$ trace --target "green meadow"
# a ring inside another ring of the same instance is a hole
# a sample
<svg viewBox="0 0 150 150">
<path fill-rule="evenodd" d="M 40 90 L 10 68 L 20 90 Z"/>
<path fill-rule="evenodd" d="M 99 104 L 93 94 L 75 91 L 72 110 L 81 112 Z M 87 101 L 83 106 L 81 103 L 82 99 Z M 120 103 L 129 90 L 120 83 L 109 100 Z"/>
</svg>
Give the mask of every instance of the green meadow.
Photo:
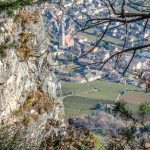
<svg viewBox="0 0 150 150">
<path fill-rule="evenodd" d="M 106 81 L 96 80 L 98 81 L 94 81 L 86 83 L 67 82 L 62 82 L 62 90 L 64 97 L 65 112 L 67 116 L 83 114 L 87 114 L 92 112 L 90 109 L 92 108 L 94 104 L 99 103 L 112 103 L 117 97 L 120 92 L 127 89 L 135 90 L 138 89 L 138 88 L 132 85 L 116 83 Z"/>
</svg>

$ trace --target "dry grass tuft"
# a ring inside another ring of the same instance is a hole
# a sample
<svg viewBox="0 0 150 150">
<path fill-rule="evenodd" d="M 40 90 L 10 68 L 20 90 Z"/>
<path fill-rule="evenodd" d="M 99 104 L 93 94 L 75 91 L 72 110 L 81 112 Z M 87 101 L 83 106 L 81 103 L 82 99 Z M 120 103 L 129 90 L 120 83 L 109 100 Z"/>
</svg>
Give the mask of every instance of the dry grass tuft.
<svg viewBox="0 0 150 150">
<path fill-rule="evenodd" d="M 20 119 L 23 125 L 24 124 L 26 126 L 31 124 L 35 121 L 36 122 L 43 113 L 49 113 L 52 109 L 54 106 L 54 100 L 53 98 L 48 96 L 44 93 L 40 91 L 35 91 L 37 92 L 30 92 L 27 94 L 27 98 L 22 106 L 13 113 L 13 115 Z"/>
<path fill-rule="evenodd" d="M 25 108 L 27 104 L 29 105 L 30 103 L 30 106 L 32 102 L 32 108 L 36 110 L 39 114 L 42 114 L 42 112 L 47 112 L 48 114 L 49 110 L 51 110 L 53 108 L 54 104 L 54 100 L 53 98 L 48 96 L 42 92 L 38 91 L 34 92 L 31 92 L 29 93 L 26 101 L 25 106 Z"/>
<path fill-rule="evenodd" d="M 21 61 L 28 59 L 30 56 L 33 56 L 33 51 L 31 46 L 29 46 L 29 42 L 32 38 L 34 35 L 33 34 L 28 32 L 29 31 L 24 30 L 26 31 L 22 31 L 19 35 L 19 45 L 17 49 L 18 49 L 19 54 Z"/>
<path fill-rule="evenodd" d="M 20 9 L 19 12 L 19 13 L 16 18 L 15 20 L 17 23 L 21 23 L 23 27 L 25 24 L 36 23 L 37 23 L 39 19 L 39 10 L 37 9 L 32 13 L 31 13 L 24 9 Z"/>
<path fill-rule="evenodd" d="M 19 43 L 17 48 L 19 53 L 19 56 L 21 60 L 22 61 L 26 60 L 33 56 L 33 52 L 32 45 L 30 42 L 34 36 L 35 35 L 26 30 L 26 24 L 35 23 L 37 23 L 39 19 L 40 15 L 39 17 L 39 11 L 38 9 L 36 10 L 32 13 L 31 13 L 24 9 L 20 9 L 19 12 L 19 13 L 15 19 L 16 24 L 17 23 L 20 23 L 22 27 L 22 31 L 19 35 L 19 39 L 18 41 Z"/>
<path fill-rule="evenodd" d="M 32 117 L 26 117 L 22 120 L 22 124 L 25 126 L 28 126 L 32 124 L 33 122 L 33 121 Z"/>
<path fill-rule="evenodd" d="M 28 93 L 27 98 L 24 103 L 23 106 L 22 106 L 17 110 L 14 112 L 14 115 L 18 116 L 24 113 L 25 112 L 30 113 L 31 110 L 35 110 L 36 113 L 40 114 L 45 113 L 43 112 L 49 113 L 49 111 L 53 108 L 54 104 L 54 100 L 53 98 L 48 96 L 42 92 L 38 91 L 34 92 L 32 92 Z"/>
</svg>

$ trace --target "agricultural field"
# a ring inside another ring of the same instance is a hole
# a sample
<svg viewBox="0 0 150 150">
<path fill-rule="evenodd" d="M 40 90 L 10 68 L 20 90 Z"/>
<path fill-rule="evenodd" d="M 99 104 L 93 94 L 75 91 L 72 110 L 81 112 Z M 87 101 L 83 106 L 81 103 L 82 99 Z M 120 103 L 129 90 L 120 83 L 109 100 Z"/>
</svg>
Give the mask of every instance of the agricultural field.
<svg viewBox="0 0 150 150">
<path fill-rule="evenodd" d="M 119 98 L 122 99 L 126 102 L 134 105 L 140 104 L 144 102 L 150 102 L 150 93 L 140 92 L 133 91 L 129 91 L 121 97 Z"/>
<path fill-rule="evenodd" d="M 138 90 L 138 88 L 132 85 L 116 83 L 108 81 L 104 81 L 99 80 L 95 81 L 94 81 L 86 83 L 67 82 L 62 82 L 62 91 L 64 95 L 68 95 L 77 96 L 88 98 L 94 99 L 98 100 L 98 101 L 102 99 L 105 100 L 110 100 L 114 101 L 117 97 L 120 92 L 124 90 L 130 89 L 131 90 Z"/>
<path fill-rule="evenodd" d="M 74 116 L 82 114 L 89 114 L 93 112 L 91 109 L 94 105 L 98 103 L 98 100 L 96 99 L 87 98 L 78 96 L 69 96 L 65 98 L 64 98 L 65 114 L 67 116 Z M 112 101 L 110 101 L 100 100 L 101 103 L 112 103 Z"/>
<path fill-rule="evenodd" d="M 104 41 L 108 42 L 108 41 L 116 45 L 117 45 L 118 48 L 122 48 L 118 45 L 122 45 L 123 43 L 123 41 L 119 40 L 116 38 L 106 35 L 105 36 L 102 41 Z M 87 41 L 96 41 L 97 40 L 97 36 L 87 33 L 83 32 L 80 32 L 76 35 L 85 37 L 89 40 Z M 103 33 L 98 30 L 97 31 L 100 33 Z M 87 31 L 89 31 L 88 29 Z M 92 31 L 91 29 L 90 31 Z"/>
<path fill-rule="evenodd" d="M 132 85 L 115 83 L 107 81 L 103 81 L 97 80 L 98 81 L 94 81 L 86 83 L 67 82 L 62 82 L 62 91 L 64 95 L 64 99 L 65 111 L 67 116 L 83 114 L 87 114 L 92 112 L 91 109 L 95 104 L 100 103 L 113 103 L 121 91 L 126 90 L 139 90 L 138 88 Z"/>
</svg>

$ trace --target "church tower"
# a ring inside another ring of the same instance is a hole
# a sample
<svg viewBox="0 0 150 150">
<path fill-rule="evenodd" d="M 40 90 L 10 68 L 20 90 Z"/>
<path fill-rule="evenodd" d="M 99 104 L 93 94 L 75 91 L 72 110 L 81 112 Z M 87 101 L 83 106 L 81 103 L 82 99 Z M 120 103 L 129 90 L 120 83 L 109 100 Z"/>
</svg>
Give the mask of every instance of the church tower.
<svg viewBox="0 0 150 150">
<path fill-rule="evenodd" d="M 66 46 L 65 43 L 65 15 L 63 15 L 62 18 L 60 25 L 60 29 L 59 40 L 59 47 L 65 47 Z M 61 2 L 64 7 L 64 0 L 61 1 L 63 2 Z"/>
</svg>

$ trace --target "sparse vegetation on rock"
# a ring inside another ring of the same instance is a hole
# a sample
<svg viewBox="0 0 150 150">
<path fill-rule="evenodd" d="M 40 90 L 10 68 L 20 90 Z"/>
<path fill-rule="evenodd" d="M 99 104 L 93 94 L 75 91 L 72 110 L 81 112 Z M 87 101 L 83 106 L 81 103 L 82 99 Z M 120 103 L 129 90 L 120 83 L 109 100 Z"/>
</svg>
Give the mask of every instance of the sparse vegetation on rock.
<svg viewBox="0 0 150 150">
<path fill-rule="evenodd" d="M 38 91 L 34 92 L 30 92 L 27 94 L 27 98 L 22 106 L 20 106 L 16 111 L 15 110 L 13 114 L 16 118 L 17 116 L 17 121 L 19 120 L 21 122 L 26 126 L 31 125 L 33 122 L 38 120 L 40 115 L 42 115 L 44 113 L 50 113 L 55 105 L 54 102 L 54 98 L 48 96 L 42 92 Z"/>
</svg>

